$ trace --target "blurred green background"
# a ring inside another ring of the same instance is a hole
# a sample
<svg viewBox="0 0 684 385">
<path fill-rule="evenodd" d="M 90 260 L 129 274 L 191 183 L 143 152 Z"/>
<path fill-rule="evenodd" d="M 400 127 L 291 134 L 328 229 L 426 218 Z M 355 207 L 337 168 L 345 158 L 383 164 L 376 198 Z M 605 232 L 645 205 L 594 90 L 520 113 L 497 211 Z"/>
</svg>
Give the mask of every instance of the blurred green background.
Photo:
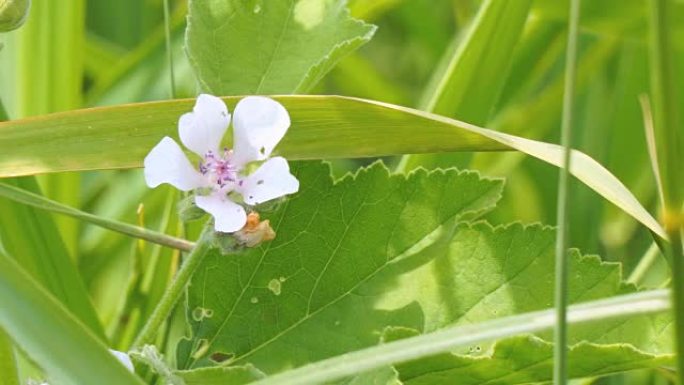
<svg viewBox="0 0 684 385">
<path fill-rule="evenodd" d="M 0 95 L 12 119 L 72 109 L 170 98 L 169 66 L 165 46 L 163 2 L 159 0 L 72 0 L 68 1 L 34 1 L 27 23 L 17 31 L 0 35 Z M 586 1 L 583 6 L 578 74 L 578 96 L 574 146 L 595 158 L 623 181 L 651 212 L 657 212 L 657 190 L 648 157 L 638 97 L 649 89 L 646 1 L 640 0 Z M 371 42 L 341 61 L 315 89 L 313 93 L 355 96 L 420 108 L 433 80 L 461 42 L 481 3 L 474 0 L 349 0 L 352 14 L 380 27 Z M 75 261 L 86 283 L 106 333 L 116 345 L 126 347 L 177 267 L 179 254 L 66 218 L 54 215 L 55 228 L 48 216 L 0 199 L 0 238 L 7 249 L 7 238 L 25 238 L 26 244 L 39 242 L 46 235 L 16 230 L 16 217 L 26 217 L 21 226 L 37 226 L 62 238 L 64 247 L 49 246 L 50 253 L 62 253 Z M 557 142 L 559 134 L 568 1 L 535 0 L 506 74 L 488 73 L 486 67 L 470 80 L 470 88 L 489 87 L 491 78 L 504 76 L 505 82 L 492 107 L 484 112 L 471 110 L 466 101 L 453 117 L 464 121 L 534 139 Z M 24 188 L 41 189 L 48 197 L 89 212 L 192 238 L 198 229 L 182 226 L 176 217 L 176 194 L 167 188 L 148 190 L 139 170 L 77 173 L 40 176 L 36 187 L 31 178 L 18 181 Z M 513 221 L 555 223 L 557 169 L 517 153 L 483 153 L 454 156 L 416 156 L 409 165 L 474 167 L 487 176 L 507 177 L 504 200 L 488 220 L 495 224 Z M 629 217 L 577 182 L 571 187 L 571 244 L 587 253 L 600 254 L 604 259 L 623 262 L 626 277 L 651 246 L 651 234 Z M 170 23 L 177 98 L 194 97 L 198 88 L 183 49 L 186 1 L 171 1 Z M 668 382 L 668 373 L 645 372 L 621 375 L 594 382 L 609 384 L 659 384 Z M 664 282 L 668 267 L 660 260 L 642 281 L 644 287 L 660 287 Z M 333 161 L 337 177 L 371 160 Z M 681 60 L 684 47 L 684 24 L 680 23 L 679 39 Z M 393 167 L 400 159 L 385 159 Z M 183 333 L 180 325 L 168 333 Z"/>
</svg>

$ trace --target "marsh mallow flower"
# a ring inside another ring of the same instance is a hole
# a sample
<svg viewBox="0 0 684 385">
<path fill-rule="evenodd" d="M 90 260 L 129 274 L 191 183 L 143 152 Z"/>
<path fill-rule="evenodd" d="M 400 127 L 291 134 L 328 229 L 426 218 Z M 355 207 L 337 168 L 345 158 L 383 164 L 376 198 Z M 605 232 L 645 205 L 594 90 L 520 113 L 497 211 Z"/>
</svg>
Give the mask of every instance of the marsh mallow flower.
<svg viewBox="0 0 684 385">
<path fill-rule="evenodd" d="M 167 182 L 182 191 L 195 191 L 194 204 L 214 217 L 216 231 L 232 233 L 242 229 L 247 222 L 247 215 L 243 205 L 252 206 L 296 192 L 299 188 L 299 182 L 290 172 L 286 159 L 279 157 L 269 158 L 270 154 L 286 133 L 290 125 L 290 116 L 281 104 L 267 97 L 251 96 L 240 100 L 234 110 L 233 123 L 233 149 L 221 148 L 221 141 L 232 119 L 224 103 L 220 98 L 202 93 L 197 99 L 193 111 L 182 115 L 178 124 L 180 141 L 190 150 L 199 156 L 198 167 L 194 167 L 177 143 L 169 137 L 164 137 L 144 159 L 144 172 L 147 185 L 152 188 Z M 261 163 L 254 172 L 248 173 L 248 166 L 257 162 Z"/>
</svg>

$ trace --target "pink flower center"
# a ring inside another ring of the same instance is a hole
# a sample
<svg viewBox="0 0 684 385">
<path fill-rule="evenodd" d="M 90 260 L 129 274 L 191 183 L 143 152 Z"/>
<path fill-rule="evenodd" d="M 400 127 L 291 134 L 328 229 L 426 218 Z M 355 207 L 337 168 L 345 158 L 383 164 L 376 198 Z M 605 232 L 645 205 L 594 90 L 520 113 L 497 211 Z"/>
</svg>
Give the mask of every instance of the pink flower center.
<svg viewBox="0 0 684 385">
<path fill-rule="evenodd" d="M 204 160 L 199 162 L 199 169 L 201 173 L 209 178 L 221 188 L 225 187 L 228 183 L 234 183 L 238 181 L 238 170 L 236 166 L 231 163 L 232 154 L 232 150 L 224 149 L 223 156 L 219 156 L 210 151 L 205 155 Z"/>
</svg>

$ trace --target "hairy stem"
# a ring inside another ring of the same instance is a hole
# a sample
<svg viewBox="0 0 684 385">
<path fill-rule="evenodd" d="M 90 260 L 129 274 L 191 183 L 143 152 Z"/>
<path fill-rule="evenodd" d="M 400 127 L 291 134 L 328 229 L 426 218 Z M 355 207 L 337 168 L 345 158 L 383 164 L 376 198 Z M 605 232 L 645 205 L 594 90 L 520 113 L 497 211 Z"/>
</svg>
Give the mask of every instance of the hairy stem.
<svg viewBox="0 0 684 385">
<path fill-rule="evenodd" d="M 201 263 L 211 247 L 211 240 L 210 238 L 213 233 L 213 227 L 210 225 L 206 225 L 196 245 L 188 255 L 173 281 L 166 290 L 153 312 L 143 327 L 133 343 L 133 348 L 140 348 L 146 344 L 152 343 L 156 334 L 171 312 L 183 293 L 187 284 L 197 268 Z"/>
<path fill-rule="evenodd" d="M 94 224 L 98 226 L 130 236 L 168 247 L 185 251 L 193 250 L 194 244 L 186 240 L 174 237 L 148 229 L 106 218 L 100 217 L 57 202 L 44 197 L 11 185 L 0 182 L 0 196 L 14 201 L 23 204 L 43 210 L 65 215 Z"/>
</svg>

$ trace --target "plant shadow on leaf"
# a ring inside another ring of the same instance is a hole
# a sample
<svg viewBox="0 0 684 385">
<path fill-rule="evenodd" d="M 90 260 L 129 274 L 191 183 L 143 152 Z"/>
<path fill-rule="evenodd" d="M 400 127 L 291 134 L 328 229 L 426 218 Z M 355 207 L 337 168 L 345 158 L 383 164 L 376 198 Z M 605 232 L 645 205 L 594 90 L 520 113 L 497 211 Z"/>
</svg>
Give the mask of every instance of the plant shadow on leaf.
<svg viewBox="0 0 684 385">
<path fill-rule="evenodd" d="M 303 162 L 292 165 L 304 188 L 269 217 L 279 236 L 271 243 L 236 256 L 224 256 L 216 252 L 209 256 L 194 276 L 188 291 L 188 320 L 193 336 L 179 343 L 177 357 L 180 369 L 192 369 L 215 365 L 210 358 L 215 351 L 235 355 L 220 365 L 252 364 L 268 375 L 377 344 L 386 339 L 398 338 L 390 332 L 396 329 L 421 333 L 547 308 L 552 302 L 554 229 L 545 226 L 516 224 L 493 227 L 477 218 L 494 208 L 501 195 L 503 180 L 482 178 L 477 172 L 455 170 L 417 171 L 406 176 L 392 174 L 379 162 L 333 183 L 328 167 L 316 162 Z M 670 315 L 657 315 L 602 322 L 571 328 L 571 344 L 589 343 L 591 347 L 576 347 L 576 352 L 591 350 L 593 355 L 575 354 L 573 375 L 585 376 L 659 365 L 670 361 Z M 428 384 L 448 371 L 442 379 L 446 384 L 465 373 L 478 381 L 495 381 L 511 365 L 518 365 L 512 384 L 551 379 L 549 336 L 541 333 L 539 337 L 504 340 L 503 345 L 484 344 L 454 353 L 454 358 L 427 358 L 427 369 L 435 365 L 432 359 L 453 363 L 433 374 L 420 372 L 412 363 L 397 366 L 395 376 L 390 368 L 359 375 L 341 383 L 380 379 L 389 383 L 398 379 L 407 384 Z M 603 262 L 596 256 L 583 256 L 575 251 L 571 253 L 571 302 L 587 301 L 635 291 L 635 287 L 623 284 L 619 264 Z M 192 318 L 192 310 L 200 307 L 214 311 L 212 317 Z M 527 366 L 534 357 L 545 360 L 537 367 Z M 591 365 L 595 357 L 603 355 L 607 358 Z M 518 355 L 520 360 L 501 358 Z M 278 290 L 274 290 L 273 279 L 278 281 Z"/>
<path fill-rule="evenodd" d="M 388 269 L 408 270 L 423 262 L 420 249 L 435 247 L 431 238 L 438 238 L 457 219 L 489 211 L 499 199 L 503 181 L 482 178 L 474 172 L 420 170 L 409 175 L 393 175 L 379 162 L 333 184 L 328 166 L 313 162 L 295 164 L 294 171 L 304 188 L 270 219 L 279 235 L 272 243 L 234 258 L 215 254 L 209 256 L 193 278 L 189 291 L 188 310 L 200 306 L 214 309 L 214 316 L 199 322 L 191 322 L 194 342 L 181 342 L 178 360 L 180 368 L 190 368 L 210 364 L 205 360 L 192 360 L 192 348 L 201 338 L 210 342 L 209 354 L 214 350 L 235 353 L 234 363 L 250 362 L 268 373 L 375 344 L 379 341 L 379 334 L 388 324 L 419 328 L 423 322 L 418 304 L 406 304 L 397 309 L 375 310 L 373 305 L 378 295 L 394 285 L 395 276 L 382 273 Z M 268 288 L 274 278 L 279 280 L 281 289 L 278 295 Z M 302 347 L 298 341 L 309 341 Z"/>
</svg>

